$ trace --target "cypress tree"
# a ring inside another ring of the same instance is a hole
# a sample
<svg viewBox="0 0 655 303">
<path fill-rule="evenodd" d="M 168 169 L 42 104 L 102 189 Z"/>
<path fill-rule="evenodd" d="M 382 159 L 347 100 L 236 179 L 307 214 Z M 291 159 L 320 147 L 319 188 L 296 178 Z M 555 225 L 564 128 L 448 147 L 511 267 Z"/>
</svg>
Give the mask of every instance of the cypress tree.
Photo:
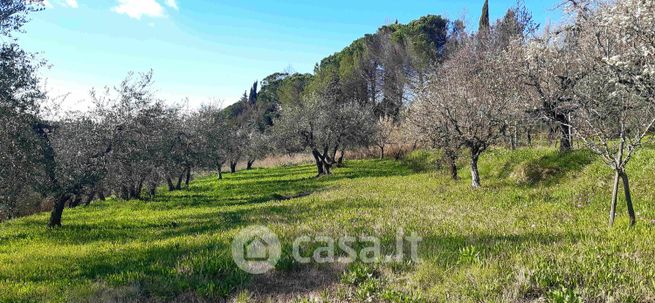
<svg viewBox="0 0 655 303">
<path fill-rule="evenodd" d="M 489 10 L 489 5 L 488 0 L 485 0 L 484 6 L 483 7 L 479 25 L 479 32 L 488 32 L 490 27 Z"/>
<path fill-rule="evenodd" d="M 251 104 L 255 104 L 257 100 L 257 93 L 258 81 L 255 81 L 252 87 L 251 88 L 250 93 L 248 96 L 248 100 Z"/>
</svg>

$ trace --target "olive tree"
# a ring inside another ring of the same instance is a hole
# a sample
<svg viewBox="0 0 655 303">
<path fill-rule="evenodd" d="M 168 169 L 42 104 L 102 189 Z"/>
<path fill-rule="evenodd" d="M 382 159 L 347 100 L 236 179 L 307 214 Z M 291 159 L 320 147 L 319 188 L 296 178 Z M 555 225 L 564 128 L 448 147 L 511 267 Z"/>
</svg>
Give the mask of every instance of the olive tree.
<svg viewBox="0 0 655 303">
<path fill-rule="evenodd" d="M 83 195 L 90 195 L 97 190 L 98 185 L 107 174 L 106 158 L 112 152 L 113 146 L 109 140 L 103 135 L 101 126 L 87 115 L 76 113 L 67 113 L 66 118 L 51 124 L 47 129 L 47 133 L 42 133 L 43 141 L 47 143 L 43 148 L 46 161 L 45 170 L 49 180 L 49 190 L 54 199 L 54 206 L 48 223 L 49 227 L 62 226 L 62 216 L 66 202 L 72 207 L 78 206 Z"/>
<path fill-rule="evenodd" d="M 140 199 L 142 190 L 146 184 L 156 183 L 160 172 L 157 168 L 166 169 L 170 163 L 171 157 L 179 156 L 175 163 L 187 170 L 191 164 L 188 155 L 189 144 L 190 140 L 185 132 L 173 138 L 170 138 L 171 129 L 170 122 L 171 117 L 175 117 L 174 112 L 154 96 L 152 90 L 152 72 L 136 75 L 132 73 L 116 87 L 104 89 L 103 94 L 92 92 L 92 97 L 96 106 L 93 113 L 104 128 L 104 132 L 111 142 L 112 150 L 107 159 L 108 170 L 107 183 L 121 199 Z M 173 140 L 173 144 L 164 141 L 169 138 Z"/>
<path fill-rule="evenodd" d="M 227 126 L 227 119 L 221 112 L 221 108 L 214 106 L 202 106 L 194 116 L 193 120 L 197 135 L 199 160 L 200 167 L 209 170 L 216 170 L 218 179 L 222 179 L 222 171 L 223 167 L 228 160 L 228 146 L 230 138 L 229 133 L 230 129 Z"/>
<path fill-rule="evenodd" d="M 40 86 L 38 71 L 44 63 L 35 56 L 23 50 L 12 37 L 13 32 L 22 31 L 22 26 L 27 22 L 29 14 L 43 8 L 38 1 L 30 2 L 19 0 L 2 0 L 0 4 L 0 79 L 0 143 L 0 200 L 0 218 L 13 217 L 21 206 L 21 201 L 26 200 L 24 196 L 35 192 L 36 187 L 43 187 L 45 183 L 45 176 L 42 169 L 42 153 L 39 133 L 43 124 L 41 117 L 40 107 L 46 97 Z"/>
<path fill-rule="evenodd" d="M 337 163 L 336 156 L 337 152 L 343 149 L 369 145 L 375 130 L 375 121 L 372 108 L 357 102 L 340 102 L 328 94 L 319 95 L 314 93 L 307 96 L 301 101 L 287 104 L 280 109 L 280 118 L 274 122 L 273 132 L 280 147 L 287 152 L 300 152 L 309 150 L 314 158 L 318 176 L 331 174 L 332 166 Z"/>
<path fill-rule="evenodd" d="M 252 169 L 255 161 L 265 158 L 270 152 L 270 142 L 271 138 L 269 134 L 261 131 L 253 127 L 253 130 L 249 133 L 248 137 L 248 146 L 246 147 L 245 154 L 247 159 L 246 166 L 248 170 Z"/>
</svg>

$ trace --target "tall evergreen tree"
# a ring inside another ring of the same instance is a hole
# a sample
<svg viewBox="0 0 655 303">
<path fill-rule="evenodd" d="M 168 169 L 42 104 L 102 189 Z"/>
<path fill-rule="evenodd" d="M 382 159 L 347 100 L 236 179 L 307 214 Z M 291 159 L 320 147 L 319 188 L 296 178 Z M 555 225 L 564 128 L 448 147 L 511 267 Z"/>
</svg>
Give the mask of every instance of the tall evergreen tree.
<svg viewBox="0 0 655 303">
<path fill-rule="evenodd" d="M 252 87 L 248 96 L 248 102 L 251 104 L 255 104 L 257 100 L 257 93 L 258 85 L 258 81 L 255 81 Z"/>
<path fill-rule="evenodd" d="M 490 27 L 489 6 L 488 0 L 485 0 L 484 7 L 483 5 L 482 13 L 479 24 L 479 32 L 488 32 Z"/>
</svg>

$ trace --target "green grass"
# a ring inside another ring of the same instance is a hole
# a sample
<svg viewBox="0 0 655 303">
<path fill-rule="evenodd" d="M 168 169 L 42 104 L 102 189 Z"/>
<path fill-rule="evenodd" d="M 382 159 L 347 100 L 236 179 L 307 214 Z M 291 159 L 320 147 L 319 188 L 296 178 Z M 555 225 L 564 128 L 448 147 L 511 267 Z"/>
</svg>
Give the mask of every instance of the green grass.
<svg viewBox="0 0 655 303">
<path fill-rule="evenodd" d="M 221 182 L 211 177 L 194 181 L 188 191 L 160 194 L 156 201 L 108 201 L 64 212 L 64 228 L 46 230 L 47 214 L 40 214 L 0 224 L 0 301 L 94 302 L 120 299 L 169 301 L 189 297 L 215 300 L 236 296 L 251 285 L 253 277 L 240 271 L 232 261 L 229 247 L 233 236 L 242 228 L 252 224 L 266 225 L 278 234 L 287 249 L 295 237 L 306 234 L 335 236 L 354 235 L 379 236 L 392 247 L 397 228 L 418 232 L 424 239 L 419 248 L 422 261 L 350 266 L 338 281 L 341 299 L 401 302 L 429 301 L 474 302 L 502 302 L 527 301 L 542 298 L 552 302 L 605 301 L 611 298 L 617 302 L 649 302 L 655 300 L 655 225 L 651 222 L 655 217 L 655 149 L 640 152 L 629 168 L 639 220 L 637 228 L 629 229 L 624 204 L 619 209 L 619 219 L 614 229 L 607 227 L 612 172 L 587 152 L 577 152 L 560 158 L 553 149 L 523 149 L 515 151 L 492 150 L 481 158 L 482 190 L 469 189 L 468 168 L 462 165 L 460 181 L 449 181 L 446 172 L 415 173 L 407 164 L 391 161 L 352 161 L 329 177 L 315 179 L 312 166 L 260 169 L 227 175 Z M 289 260 L 290 250 L 286 249 L 278 272 L 297 271 L 301 266 Z M 280 195 L 292 195 L 308 191 L 313 195 L 286 201 L 274 201 Z"/>
</svg>

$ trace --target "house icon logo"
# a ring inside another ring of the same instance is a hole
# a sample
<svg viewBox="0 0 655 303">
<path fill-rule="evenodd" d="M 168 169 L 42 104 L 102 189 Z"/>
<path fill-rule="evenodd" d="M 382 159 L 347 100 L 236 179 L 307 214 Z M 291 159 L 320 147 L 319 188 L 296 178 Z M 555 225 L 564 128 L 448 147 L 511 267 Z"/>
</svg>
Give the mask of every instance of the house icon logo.
<svg viewBox="0 0 655 303">
<path fill-rule="evenodd" d="M 232 255 L 235 262 L 240 269 L 252 274 L 262 274 L 274 269 L 276 264 L 280 258 L 281 254 L 281 247 L 278 237 L 268 228 L 261 226 L 250 226 L 240 231 L 235 237 L 232 243 Z"/>
</svg>

